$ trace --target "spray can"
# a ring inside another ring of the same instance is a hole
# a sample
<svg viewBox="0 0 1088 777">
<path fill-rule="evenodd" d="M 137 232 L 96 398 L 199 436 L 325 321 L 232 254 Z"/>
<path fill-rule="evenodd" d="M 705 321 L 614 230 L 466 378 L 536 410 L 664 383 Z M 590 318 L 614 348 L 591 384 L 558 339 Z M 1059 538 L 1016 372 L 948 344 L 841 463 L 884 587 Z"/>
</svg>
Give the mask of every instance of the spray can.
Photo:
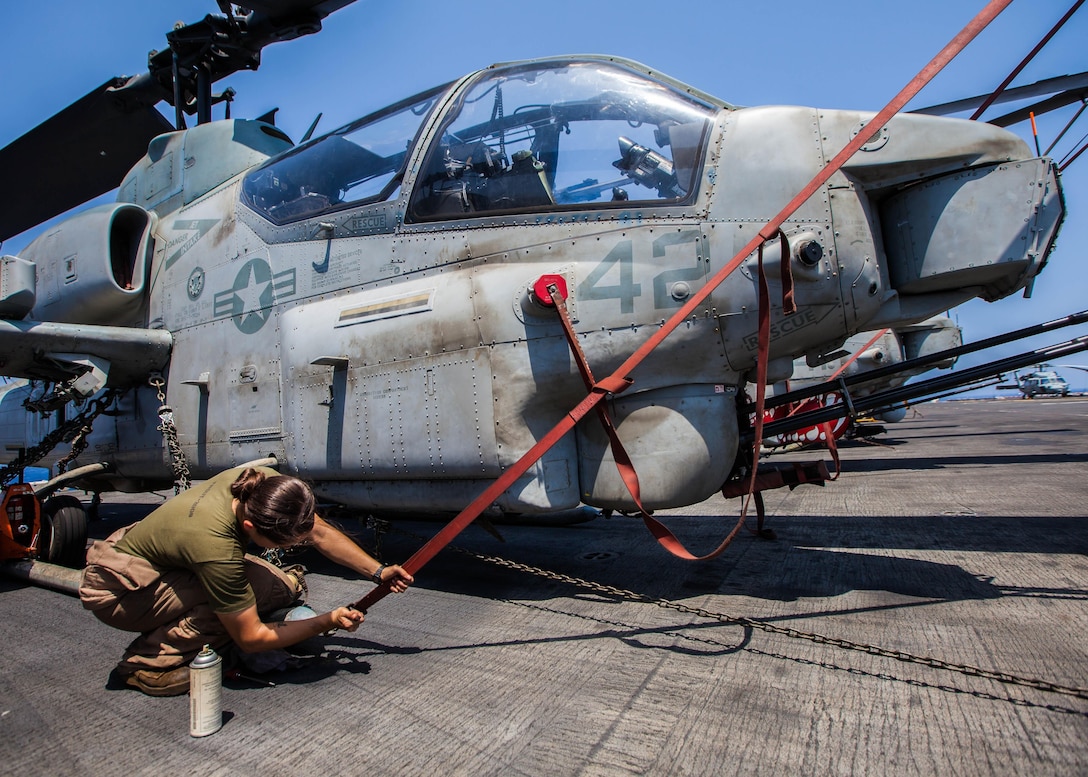
<svg viewBox="0 0 1088 777">
<path fill-rule="evenodd" d="M 222 693 L 222 658 L 206 644 L 203 649 L 190 664 L 190 736 L 195 737 L 203 737 L 214 733 L 222 727 L 221 697 Z"/>
</svg>

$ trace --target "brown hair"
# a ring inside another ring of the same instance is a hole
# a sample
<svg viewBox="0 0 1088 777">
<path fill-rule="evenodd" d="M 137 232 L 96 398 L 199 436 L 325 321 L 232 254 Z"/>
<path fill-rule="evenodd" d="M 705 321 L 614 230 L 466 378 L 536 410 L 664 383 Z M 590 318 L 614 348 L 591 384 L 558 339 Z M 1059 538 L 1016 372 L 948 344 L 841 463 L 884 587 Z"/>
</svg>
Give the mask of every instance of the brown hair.
<svg viewBox="0 0 1088 777">
<path fill-rule="evenodd" d="M 246 468 L 230 486 L 231 494 L 242 504 L 243 518 L 250 520 L 258 531 L 266 538 L 278 544 L 287 544 L 313 529 L 316 500 L 310 487 L 300 479 L 290 476 L 268 476 L 253 468 Z"/>
</svg>

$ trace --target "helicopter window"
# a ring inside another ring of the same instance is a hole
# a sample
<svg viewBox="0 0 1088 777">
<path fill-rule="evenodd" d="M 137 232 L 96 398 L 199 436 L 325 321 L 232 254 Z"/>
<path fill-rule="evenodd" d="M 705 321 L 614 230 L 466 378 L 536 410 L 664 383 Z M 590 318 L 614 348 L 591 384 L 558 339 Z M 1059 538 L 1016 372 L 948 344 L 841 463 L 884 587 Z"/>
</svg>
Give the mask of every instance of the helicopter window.
<svg viewBox="0 0 1088 777">
<path fill-rule="evenodd" d="M 409 210 L 413 219 L 426 220 L 480 212 L 528 210 L 637 201 L 673 203 L 693 195 L 709 124 L 716 109 L 654 79 L 614 64 L 599 62 L 558 62 L 519 70 L 489 71 L 467 92 L 429 152 Z"/>
<path fill-rule="evenodd" d="M 387 200 L 398 192 L 407 156 L 442 87 L 365 118 L 270 161 L 246 177 L 242 187 L 245 203 L 273 223 L 282 224 L 354 205 Z"/>
</svg>

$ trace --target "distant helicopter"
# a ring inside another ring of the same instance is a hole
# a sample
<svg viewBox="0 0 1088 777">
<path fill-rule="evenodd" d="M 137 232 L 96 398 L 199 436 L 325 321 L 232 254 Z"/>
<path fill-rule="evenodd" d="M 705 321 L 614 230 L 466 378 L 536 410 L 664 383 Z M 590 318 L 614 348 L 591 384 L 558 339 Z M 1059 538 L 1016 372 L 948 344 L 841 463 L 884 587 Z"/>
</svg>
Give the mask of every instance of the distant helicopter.
<svg viewBox="0 0 1088 777">
<path fill-rule="evenodd" d="M 787 220 L 761 253 L 771 294 L 767 382 L 786 380 L 799 357 L 821 364 L 856 332 L 908 327 L 974 297 L 996 300 L 1028 287 L 1051 253 L 1065 210 L 1057 167 L 1008 131 L 986 123 L 905 113 L 874 129 L 871 113 L 782 106 L 740 108 L 627 59 L 581 55 L 499 64 L 411 97 L 298 147 L 268 120 L 211 120 L 212 82 L 241 68 L 257 68 L 261 46 L 319 29 L 321 19 L 351 1 L 253 0 L 167 34 L 170 49 L 151 55 L 149 74 L 104 86 L 0 152 L 0 167 L 24 194 L 0 215 L 0 240 L 117 185 L 117 202 L 87 210 L 49 229 L 17 255 L 0 259 L 0 372 L 23 380 L 0 388 L 0 441 L 12 472 L 32 460 L 69 469 L 68 481 L 90 490 L 149 490 L 259 459 L 309 478 L 323 499 L 370 510 L 458 510 L 527 451 L 586 393 L 580 363 L 608 375 L 691 298 L 854 136 L 868 136 L 861 150 Z M 642 505 L 652 510 L 696 503 L 715 493 L 738 469 L 745 423 L 737 392 L 757 375 L 759 269 L 752 255 L 629 376 L 630 388 L 607 399 L 619 437 L 640 473 Z M 588 418 L 560 440 L 495 500 L 497 509 L 518 513 L 559 512 L 582 504 L 622 511 L 634 506 L 605 432 Z M 39 168 L 44 148 L 54 155 L 63 184 Z M 152 106 L 163 98 L 176 107 L 176 130 Z M 797 311 L 785 313 L 786 282 L 792 282 Z M 569 316 L 575 340 L 567 338 L 558 307 Z M 80 520 L 67 502 L 64 521 Z"/>
<path fill-rule="evenodd" d="M 1069 383 L 1047 364 L 1039 364 L 1036 369 L 1023 374 L 1014 373 L 1015 385 L 1001 385 L 997 388 L 1019 390 L 1023 398 L 1032 399 L 1038 396 L 1067 396 L 1069 392 Z"/>
</svg>

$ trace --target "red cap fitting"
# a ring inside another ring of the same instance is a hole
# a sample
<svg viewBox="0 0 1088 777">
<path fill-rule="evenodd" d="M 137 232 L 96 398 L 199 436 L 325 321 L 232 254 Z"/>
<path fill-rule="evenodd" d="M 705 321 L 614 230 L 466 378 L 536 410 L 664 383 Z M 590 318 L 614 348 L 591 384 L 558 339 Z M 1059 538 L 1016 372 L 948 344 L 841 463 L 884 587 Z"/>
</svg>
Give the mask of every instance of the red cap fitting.
<svg viewBox="0 0 1088 777">
<path fill-rule="evenodd" d="M 556 286 L 558 295 L 564 302 L 568 296 L 567 284 L 564 276 L 552 274 L 541 275 L 533 285 L 533 290 L 534 296 L 537 302 L 547 307 L 554 307 L 555 303 L 550 292 L 548 290 L 548 286 L 552 285 Z"/>
</svg>

